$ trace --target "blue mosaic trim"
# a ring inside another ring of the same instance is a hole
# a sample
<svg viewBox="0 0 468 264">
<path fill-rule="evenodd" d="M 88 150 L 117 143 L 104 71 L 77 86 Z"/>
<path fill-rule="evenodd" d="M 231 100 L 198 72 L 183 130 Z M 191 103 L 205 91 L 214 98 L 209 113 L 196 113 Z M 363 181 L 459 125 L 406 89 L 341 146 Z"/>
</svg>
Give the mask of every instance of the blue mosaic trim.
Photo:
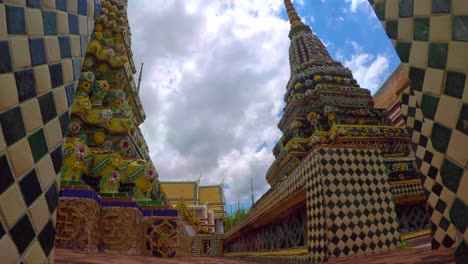
<svg viewBox="0 0 468 264">
<path fill-rule="evenodd" d="M 98 204 L 102 207 L 102 201 L 97 193 L 93 190 L 82 190 L 64 189 L 66 190 L 61 190 L 59 193 L 59 197 L 62 198 L 78 198 L 93 199 Z"/>
<path fill-rule="evenodd" d="M 178 211 L 176 210 L 163 210 L 160 209 L 156 210 L 143 210 L 143 215 L 146 216 L 151 216 L 174 217 L 178 217 Z"/>
</svg>

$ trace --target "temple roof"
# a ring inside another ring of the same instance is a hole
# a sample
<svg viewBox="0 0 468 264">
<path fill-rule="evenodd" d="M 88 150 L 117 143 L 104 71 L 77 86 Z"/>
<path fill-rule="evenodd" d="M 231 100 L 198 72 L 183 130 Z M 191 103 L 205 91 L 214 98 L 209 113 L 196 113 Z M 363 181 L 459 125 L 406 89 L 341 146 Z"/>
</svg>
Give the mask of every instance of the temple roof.
<svg viewBox="0 0 468 264">
<path fill-rule="evenodd" d="M 218 203 L 222 203 L 224 202 L 223 195 L 223 191 L 222 186 L 218 185 L 214 186 L 200 186 L 199 189 L 199 204 Z"/>
<path fill-rule="evenodd" d="M 186 200 L 194 199 L 198 199 L 198 183 L 194 181 L 195 182 L 160 182 L 162 190 L 163 190 L 169 200 L 174 199 L 178 200 L 182 197 Z"/>
</svg>

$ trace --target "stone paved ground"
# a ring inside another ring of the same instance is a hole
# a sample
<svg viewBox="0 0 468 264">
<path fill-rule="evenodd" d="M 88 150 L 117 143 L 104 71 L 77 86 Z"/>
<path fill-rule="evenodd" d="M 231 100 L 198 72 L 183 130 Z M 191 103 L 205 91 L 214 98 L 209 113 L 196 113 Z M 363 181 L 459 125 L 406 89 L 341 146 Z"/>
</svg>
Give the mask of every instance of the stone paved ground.
<svg viewBox="0 0 468 264">
<path fill-rule="evenodd" d="M 259 263 L 267 264 L 269 262 L 260 262 L 245 260 L 240 260 L 225 258 L 203 258 L 199 257 L 193 258 L 188 258 L 166 259 L 147 257 L 128 256 L 110 253 L 90 253 L 57 248 L 56 250 L 55 263 L 60 264 L 105 264 L 124 263 L 149 264 L 153 263 L 164 264 L 236 264 Z M 329 264 L 390 264 L 394 263 L 399 264 L 455 264 L 453 254 L 455 249 L 443 249 L 434 251 L 427 247 L 422 248 L 406 249 L 399 249 L 379 254 L 335 260 L 330 260 Z"/>
</svg>

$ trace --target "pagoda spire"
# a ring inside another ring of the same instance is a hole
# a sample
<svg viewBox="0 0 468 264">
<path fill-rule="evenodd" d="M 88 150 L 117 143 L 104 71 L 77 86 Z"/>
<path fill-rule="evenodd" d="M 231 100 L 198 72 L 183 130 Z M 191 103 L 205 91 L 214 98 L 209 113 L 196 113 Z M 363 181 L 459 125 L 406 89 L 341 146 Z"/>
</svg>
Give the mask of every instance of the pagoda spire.
<svg viewBox="0 0 468 264">
<path fill-rule="evenodd" d="M 290 23 L 292 28 L 298 26 L 304 25 L 295 9 L 294 5 L 292 4 L 291 0 L 284 0 L 284 1 L 289 19 Z"/>
</svg>

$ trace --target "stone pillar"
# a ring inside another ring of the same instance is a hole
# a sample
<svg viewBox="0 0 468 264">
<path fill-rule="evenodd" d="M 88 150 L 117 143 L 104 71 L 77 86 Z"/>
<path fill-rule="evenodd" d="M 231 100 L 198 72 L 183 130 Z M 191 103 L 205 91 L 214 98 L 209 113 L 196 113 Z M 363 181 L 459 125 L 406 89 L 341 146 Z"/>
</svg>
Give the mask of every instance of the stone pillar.
<svg viewBox="0 0 468 264">
<path fill-rule="evenodd" d="M 395 209 L 390 191 L 390 186 L 381 154 L 379 150 L 336 147 L 316 148 L 302 166 L 306 176 L 308 219 L 308 248 L 311 261 L 326 261 L 331 257 L 345 257 L 378 252 L 396 247 L 399 239 L 398 226 Z"/>
<path fill-rule="evenodd" d="M 94 24 L 94 20 L 100 9 L 100 0 L 53 1 L 55 0 L 30 1 L 2 0 L 0 4 L 0 83 L 2 88 L 0 100 L 0 173 L 2 180 L 0 187 L 0 246 L 2 253 L 2 259 L 5 263 L 30 262 L 34 257 L 34 262 L 52 261 L 55 233 L 54 222 L 58 201 L 56 181 L 60 175 L 62 156 L 62 145 L 68 126 L 69 110 L 81 69 L 81 65 Z"/>
</svg>

